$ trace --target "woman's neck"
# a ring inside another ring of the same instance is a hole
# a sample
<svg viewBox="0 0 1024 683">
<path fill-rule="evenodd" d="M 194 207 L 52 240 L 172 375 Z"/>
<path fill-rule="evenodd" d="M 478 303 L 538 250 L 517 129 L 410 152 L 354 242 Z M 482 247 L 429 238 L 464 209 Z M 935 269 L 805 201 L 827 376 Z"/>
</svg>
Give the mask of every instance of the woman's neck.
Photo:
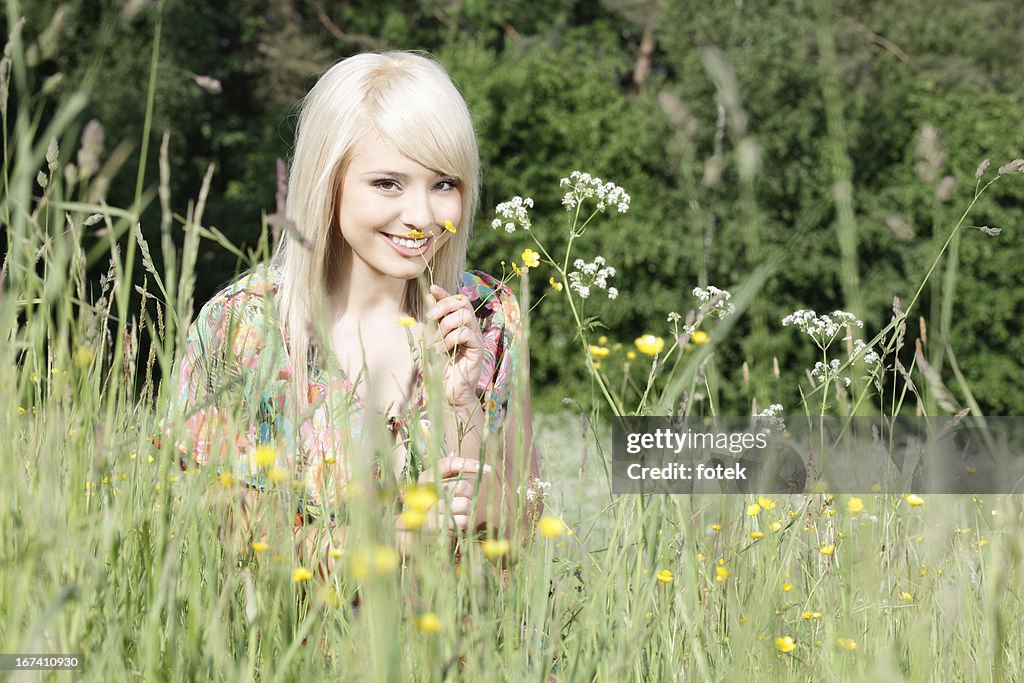
<svg viewBox="0 0 1024 683">
<path fill-rule="evenodd" d="M 396 320 L 406 314 L 404 308 L 408 281 L 386 276 L 372 269 L 363 263 L 353 263 L 352 258 L 345 258 L 338 272 L 333 279 L 333 283 L 329 296 L 331 320 L 377 318 L 388 316 Z"/>
</svg>

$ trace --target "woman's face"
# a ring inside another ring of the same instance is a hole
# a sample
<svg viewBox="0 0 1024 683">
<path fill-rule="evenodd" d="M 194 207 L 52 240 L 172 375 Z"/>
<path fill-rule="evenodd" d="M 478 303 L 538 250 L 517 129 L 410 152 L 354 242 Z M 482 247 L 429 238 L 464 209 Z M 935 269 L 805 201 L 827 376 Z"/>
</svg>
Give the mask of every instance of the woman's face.
<svg viewBox="0 0 1024 683">
<path fill-rule="evenodd" d="M 338 216 L 341 233 L 350 250 L 346 257 L 346 265 L 353 269 L 353 275 L 368 274 L 408 280 L 418 277 L 451 235 L 445 228 L 445 220 L 458 227 L 461 216 L 462 190 L 458 179 L 435 172 L 402 155 L 390 144 L 376 135 L 365 137 L 355 145 L 342 185 Z"/>
</svg>

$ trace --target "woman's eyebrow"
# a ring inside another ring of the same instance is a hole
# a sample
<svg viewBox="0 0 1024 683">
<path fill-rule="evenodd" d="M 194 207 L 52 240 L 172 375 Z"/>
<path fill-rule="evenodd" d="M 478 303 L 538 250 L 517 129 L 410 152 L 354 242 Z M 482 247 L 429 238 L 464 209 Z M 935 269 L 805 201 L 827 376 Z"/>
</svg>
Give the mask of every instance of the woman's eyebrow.
<svg viewBox="0 0 1024 683">
<path fill-rule="evenodd" d="M 410 178 L 409 174 L 401 172 L 384 169 L 380 169 L 363 173 L 362 176 L 378 176 L 382 175 L 392 177 L 404 182 Z M 449 177 L 447 174 L 435 171 L 431 171 L 430 174 L 434 177 Z"/>
</svg>

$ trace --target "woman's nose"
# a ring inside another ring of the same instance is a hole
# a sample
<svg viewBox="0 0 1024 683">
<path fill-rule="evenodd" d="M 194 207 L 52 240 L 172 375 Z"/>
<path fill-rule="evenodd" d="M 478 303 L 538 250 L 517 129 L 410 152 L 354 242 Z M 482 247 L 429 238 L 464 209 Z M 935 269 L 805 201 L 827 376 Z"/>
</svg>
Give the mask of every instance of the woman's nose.
<svg viewBox="0 0 1024 683">
<path fill-rule="evenodd" d="M 406 194 L 406 200 L 401 219 L 403 223 L 411 228 L 426 232 L 432 228 L 435 222 L 432 208 L 428 192 L 413 191 Z"/>
</svg>

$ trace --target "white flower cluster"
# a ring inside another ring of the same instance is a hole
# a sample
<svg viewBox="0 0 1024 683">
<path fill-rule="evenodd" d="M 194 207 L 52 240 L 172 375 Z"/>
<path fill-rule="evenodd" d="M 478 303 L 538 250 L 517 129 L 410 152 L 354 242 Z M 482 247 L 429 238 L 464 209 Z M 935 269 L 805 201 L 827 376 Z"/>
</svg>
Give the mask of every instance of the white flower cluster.
<svg viewBox="0 0 1024 683">
<path fill-rule="evenodd" d="M 728 302 L 731 297 L 730 292 L 709 285 L 705 288 L 695 287 L 691 293 L 705 305 L 710 306 L 706 315 L 714 315 L 720 318 L 724 318 L 734 313 L 735 309 L 734 305 Z"/>
<path fill-rule="evenodd" d="M 849 324 L 863 329 L 863 323 L 852 314 L 838 309 L 831 314 L 819 316 L 812 310 L 798 310 L 785 317 L 782 321 L 783 326 L 793 325 L 813 338 L 820 348 L 825 349 L 833 342 L 838 334 Z"/>
<path fill-rule="evenodd" d="M 593 197 L 597 197 L 597 209 L 603 212 L 607 206 L 615 206 L 620 213 L 626 213 L 629 208 L 631 198 L 624 190 L 611 182 L 605 183 L 599 178 L 593 177 L 588 173 L 573 171 L 568 178 L 561 178 L 560 186 L 569 189 L 563 198 L 562 204 L 569 210 L 575 208 L 584 200 Z"/>
<path fill-rule="evenodd" d="M 606 290 L 609 299 L 615 299 L 618 295 L 618 290 L 614 287 L 608 287 L 608 278 L 615 276 L 616 272 L 615 267 L 607 266 L 604 257 L 597 256 L 593 262 L 587 263 L 580 259 L 576 259 L 574 263 L 575 270 L 568 275 L 570 287 L 578 293 L 581 298 L 585 299 L 590 296 L 591 288 Z"/>
<path fill-rule="evenodd" d="M 837 359 L 832 359 L 827 365 L 821 361 L 816 362 L 814 367 L 810 373 L 812 377 L 820 380 L 822 384 L 827 384 L 834 380 L 843 382 L 845 387 L 850 387 L 852 380 L 848 377 L 842 377 L 839 375 L 840 367 L 840 361 Z"/>
<path fill-rule="evenodd" d="M 759 433 L 766 433 L 774 430 L 780 432 L 785 431 L 786 427 L 783 419 L 779 414 L 783 409 L 782 404 L 771 404 L 769 407 L 752 416 L 752 424 L 756 425 L 761 422 L 766 427 Z"/>
<path fill-rule="evenodd" d="M 523 198 L 515 195 L 511 200 L 498 204 L 495 209 L 496 217 L 491 224 L 492 229 L 503 227 L 508 233 L 513 233 L 517 226 L 528 231 L 532 225 L 527 209 L 534 207 L 533 199 L 529 197 Z"/>
<path fill-rule="evenodd" d="M 880 361 L 879 354 L 875 351 L 873 347 L 867 345 L 863 340 L 857 339 L 853 339 L 853 352 L 851 358 L 858 358 L 863 352 L 863 359 L 866 365 L 874 365 Z M 851 341 L 851 336 L 846 336 L 843 341 Z"/>
</svg>

